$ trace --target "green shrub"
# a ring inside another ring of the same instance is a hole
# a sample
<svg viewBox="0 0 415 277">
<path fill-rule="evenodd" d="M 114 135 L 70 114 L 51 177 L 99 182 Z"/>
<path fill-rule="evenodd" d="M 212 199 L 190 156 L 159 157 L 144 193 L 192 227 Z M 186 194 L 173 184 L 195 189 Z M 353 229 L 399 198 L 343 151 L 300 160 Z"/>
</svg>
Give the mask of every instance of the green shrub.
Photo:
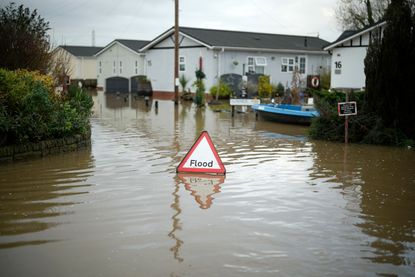
<svg viewBox="0 0 415 277">
<path fill-rule="evenodd" d="M 270 83 L 270 77 L 267 75 L 262 75 L 264 76 L 260 76 L 258 82 L 258 96 L 261 98 L 267 98 L 271 97 L 272 89 L 272 87 Z"/>
<path fill-rule="evenodd" d="M 0 129 L 1 133 L 0 144 L 16 144 L 30 142 L 34 142 L 46 139 L 63 137 L 68 135 L 83 134 L 89 131 L 89 118 L 93 104 L 92 98 L 79 88 L 75 87 L 70 88 L 68 93 L 63 96 L 56 95 L 52 89 L 53 80 L 48 76 L 42 75 L 36 72 L 22 71 L 8 71 L 0 68 Z"/>
<path fill-rule="evenodd" d="M 277 85 L 273 84 L 271 85 L 272 87 L 272 93 L 271 97 L 282 97 L 284 94 L 285 89 L 281 82 L 280 81 Z"/>
<path fill-rule="evenodd" d="M 330 88 L 331 80 L 331 72 L 327 69 L 324 68 L 319 71 L 320 79 L 320 88 L 324 90 L 328 90 Z"/>
<path fill-rule="evenodd" d="M 332 141 L 344 141 L 344 117 L 338 116 L 338 109 L 337 111 L 338 102 L 345 102 L 345 94 L 341 92 L 331 92 L 323 90 L 321 91 L 317 90 L 307 91 L 313 95 L 316 109 L 320 112 L 320 116 L 314 120 L 309 130 L 309 135 L 315 139 L 322 139 Z M 357 132 L 358 127 L 355 124 L 356 116 L 349 116 L 349 137 L 350 141 L 357 141 L 356 136 L 351 134 Z M 362 96 L 357 93 L 350 94 L 350 101 L 357 101 L 359 108 L 361 105 L 361 100 Z"/>
<path fill-rule="evenodd" d="M 233 93 L 231 88 L 226 84 L 222 82 L 220 82 L 219 85 L 219 93 L 218 98 L 221 99 L 228 99 Z M 210 95 L 215 98 L 218 91 L 218 86 L 212 86 L 210 89 Z"/>
<path fill-rule="evenodd" d="M 387 145 L 406 146 L 413 146 L 415 142 L 407 137 L 403 132 L 395 128 L 386 128 L 379 115 L 372 112 L 368 112 L 365 107 L 365 92 L 359 91 L 357 92 L 349 93 L 349 101 L 356 101 L 358 109 L 357 115 L 349 116 L 348 118 L 349 142 Z M 313 94 L 316 107 L 320 114 L 320 117 L 314 119 L 310 127 L 309 134 L 311 138 L 343 142 L 344 140 L 345 118 L 338 116 L 337 103 L 345 101 L 345 94 L 341 92 L 333 92 L 313 90 L 308 92 Z"/>
<path fill-rule="evenodd" d="M 188 80 L 184 74 L 181 74 L 179 80 L 180 85 L 182 89 L 182 93 L 185 93 L 186 91 L 187 85 L 189 82 L 189 78 Z"/>
</svg>

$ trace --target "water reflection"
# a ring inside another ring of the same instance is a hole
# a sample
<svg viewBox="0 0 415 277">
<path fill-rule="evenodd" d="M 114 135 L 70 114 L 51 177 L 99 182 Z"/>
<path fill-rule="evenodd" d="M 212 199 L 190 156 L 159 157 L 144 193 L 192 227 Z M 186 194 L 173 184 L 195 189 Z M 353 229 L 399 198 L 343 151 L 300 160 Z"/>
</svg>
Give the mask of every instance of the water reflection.
<svg viewBox="0 0 415 277">
<path fill-rule="evenodd" d="M 150 97 L 141 97 L 133 94 L 132 96 L 131 94 L 131 101 L 130 106 L 132 109 L 136 109 L 143 112 L 147 112 L 151 111 L 153 104 L 153 99 Z"/>
<path fill-rule="evenodd" d="M 63 223 L 59 220 L 50 220 L 53 218 L 59 217 L 70 213 L 70 209 L 64 207 L 78 204 L 73 200 L 75 196 L 87 193 L 88 184 L 87 179 L 91 174 L 91 169 L 93 166 L 90 150 L 86 149 L 76 153 L 70 153 L 63 155 L 56 155 L 41 159 L 25 162 L 3 165 L 0 169 L 0 248 L 6 248 L 27 245 L 33 245 L 45 243 L 52 240 L 25 240 L 23 235 L 36 232 L 44 231 Z"/>
<path fill-rule="evenodd" d="M 178 174 L 178 177 L 184 185 L 186 190 L 190 191 L 192 196 L 193 196 L 201 209 L 208 209 L 212 204 L 213 199 L 213 195 L 219 193 L 221 188 L 220 185 L 224 183 L 226 177 L 222 175 L 214 176 L 216 175 L 198 174 Z"/>
<path fill-rule="evenodd" d="M 337 187 L 348 201 L 347 209 L 357 213 L 358 219 L 355 224 L 359 228 L 372 239 L 369 242 L 370 249 L 363 254 L 362 258 L 367 259 L 375 263 L 380 263 L 398 265 L 413 265 L 413 250 L 410 245 L 414 243 L 415 217 L 414 213 L 415 207 L 415 187 L 414 152 L 409 150 L 388 147 L 353 145 L 345 146 L 341 144 L 321 143 L 313 143 L 315 155 L 315 161 L 311 175 L 313 180 L 322 179 L 339 184 Z M 366 242 L 361 246 L 367 246 Z"/>
<path fill-rule="evenodd" d="M 370 275 L 413 276 L 415 245 L 415 153 L 402 149 L 338 144 L 307 140 L 305 128 L 256 120 L 252 112 L 230 114 L 228 104 L 218 110 L 210 107 L 199 109 L 189 102 L 175 106 L 172 101 L 153 99 L 148 109 L 143 98 L 108 96 L 100 92 L 94 98 L 95 106 L 93 124 L 92 151 L 84 157 L 62 155 L 45 161 L 48 165 L 40 165 L 34 162 L 0 166 L 0 214 L 1 230 L 0 269 L 4 276 L 101 276 L 240 276 L 366 276 Z M 181 177 L 176 175 L 176 168 L 202 130 L 208 131 L 227 169 L 226 180 L 199 182 L 199 177 Z M 21 226 L 28 222 L 39 222 L 50 226 L 26 229 Z M 155 101 L 159 102 L 159 110 L 155 112 Z M 29 216 L 27 221 L 20 208 Z"/>
<path fill-rule="evenodd" d="M 170 207 L 174 210 L 174 214 L 171 219 L 172 219 L 172 231 L 167 235 L 175 241 L 175 245 L 169 249 L 173 252 L 174 259 L 175 258 L 178 262 L 183 262 L 183 259 L 180 254 L 180 249 L 183 243 L 183 241 L 178 237 L 176 233 L 182 229 L 181 223 L 180 221 L 180 217 L 179 217 L 182 211 L 180 207 L 180 200 L 179 191 L 180 187 L 178 182 L 176 182 L 174 192 L 172 193 L 174 201 Z"/>
</svg>

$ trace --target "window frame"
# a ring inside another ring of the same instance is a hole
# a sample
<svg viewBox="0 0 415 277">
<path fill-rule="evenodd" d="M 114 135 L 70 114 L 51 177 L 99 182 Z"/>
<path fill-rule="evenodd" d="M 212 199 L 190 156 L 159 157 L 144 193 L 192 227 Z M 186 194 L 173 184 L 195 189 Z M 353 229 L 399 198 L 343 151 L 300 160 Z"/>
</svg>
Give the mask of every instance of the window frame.
<svg viewBox="0 0 415 277">
<path fill-rule="evenodd" d="M 299 63 L 298 61 L 298 69 L 300 74 L 306 74 L 307 70 L 307 60 L 306 56 L 299 56 L 298 59 Z M 304 61 L 304 67 L 302 70 L 301 64 L 302 66 L 301 60 L 303 59 Z"/>
<path fill-rule="evenodd" d="M 281 72 L 286 73 L 292 73 L 294 71 L 295 65 L 295 57 L 282 57 L 281 60 Z M 285 71 L 284 69 L 285 67 Z"/>
<path fill-rule="evenodd" d="M 267 60 L 265 56 L 248 56 L 247 59 L 247 67 L 248 73 L 254 73 L 254 74 L 259 72 L 261 74 L 265 74 L 265 69 L 267 65 Z"/>
<path fill-rule="evenodd" d="M 179 71 L 181 72 L 185 72 L 186 70 L 186 57 L 184 56 L 179 56 Z"/>
</svg>

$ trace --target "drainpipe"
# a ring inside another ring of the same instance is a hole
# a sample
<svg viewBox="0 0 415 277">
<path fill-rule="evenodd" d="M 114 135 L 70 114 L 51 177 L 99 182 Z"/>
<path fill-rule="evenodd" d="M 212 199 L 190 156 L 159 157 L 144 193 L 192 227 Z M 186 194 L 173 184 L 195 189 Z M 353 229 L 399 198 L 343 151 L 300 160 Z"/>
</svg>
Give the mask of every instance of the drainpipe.
<svg viewBox="0 0 415 277">
<path fill-rule="evenodd" d="M 217 58 L 217 88 L 216 96 L 216 100 L 217 102 L 219 97 L 220 81 L 220 54 L 224 52 L 225 50 L 223 47 L 219 53 L 218 51 Z"/>
</svg>

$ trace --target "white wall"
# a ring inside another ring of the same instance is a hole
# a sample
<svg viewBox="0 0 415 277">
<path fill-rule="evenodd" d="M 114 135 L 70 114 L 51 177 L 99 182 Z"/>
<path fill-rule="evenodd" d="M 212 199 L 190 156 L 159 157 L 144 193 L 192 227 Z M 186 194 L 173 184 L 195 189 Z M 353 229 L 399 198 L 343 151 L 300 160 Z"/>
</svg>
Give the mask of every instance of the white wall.
<svg viewBox="0 0 415 277">
<path fill-rule="evenodd" d="M 359 89 L 365 87 L 364 60 L 366 56 L 367 51 L 367 47 L 349 47 L 345 48 L 334 48 L 332 53 L 331 76 L 331 88 L 355 88 Z"/>
<path fill-rule="evenodd" d="M 114 77 L 116 76 L 123 77 L 129 79 L 133 76 L 139 75 L 143 75 L 144 73 L 143 57 L 139 54 L 132 51 L 127 48 L 119 43 L 116 43 L 110 47 L 100 54 L 97 58 L 95 66 L 97 70 L 97 79 L 98 87 L 102 87 L 105 92 L 105 80 L 110 77 Z M 138 64 L 137 71 L 136 73 L 135 69 L 135 64 L 136 60 Z M 115 63 L 115 74 L 114 71 L 114 61 Z M 120 62 L 123 64 L 120 66 Z"/>
<path fill-rule="evenodd" d="M 96 60 L 95 58 L 83 57 L 79 57 L 77 59 L 76 57 L 75 70 L 74 75 L 70 77 L 73 79 L 96 79 L 97 77 L 97 73 Z"/>
<path fill-rule="evenodd" d="M 53 54 L 53 58 L 56 62 L 56 60 L 60 60 L 61 62 L 65 62 L 70 71 L 70 79 L 82 79 L 80 80 L 89 79 L 96 79 L 97 75 L 96 58 L 94 57 L 77 57 L 71 54 L 67 51 L 59 47 Z"/>
<path fill-rule="evenodd" d="M 282 72 L 281 67 L 283 58 L 306 57 L 306 72 L 302 76 L 305 85 L 307 75 L 318 74 L 322 68 L 328 69 L 330 66 L 330 56 L 327 54 L 320 55 L 322 54 L 288 53 L 269 53 L 250 51 L 229 51 L 225 50 L 224 52 L 215 52 L 219 54 L 220 66 L 220 75 L 228 73 L 234 73 L 242 75 L 248 71 L 248 57 L 265 57 L 267 65 L 265 67 L 264 74 L 270 75 L 271 83 L 277 84 L 280 82 L 285 86 L 291 86 L 292 76 L 293 76 L 292 72 Z M 217 71 L 215 67 L 215 76 Z M 217 64 L 217 60 L 213 62 Z M 234 60 L 237 64 L 235 65 Z"/>
<path fill-rule="evenodd" d="M 151 81 L 152 85 L 154 91 L 174 92 L 174 43 L 169 37 L 157 45 L 156 45 L 156 49 L 150 49 L 145 53 L 144 68 L 144 72 Z M 203 63 L 203 70 L 207 77 L 204 84 L 211 83 L 212 75 L 214 66 L 212 61 L 213 53 L 206 48 L 186 38 L 183 38 L 179 52 L 179 56 L 185 59 L 185 71 L 179 71 L 179 77 L 184 74 L 189 81 L 188 86 L 193 93 L 196 89 L 191 85 L 196 79 L 195 72 L 199 67 L 199 57 L 202 57 Z M 207 84 L 206 88 L 209 88 Z"/>
<path fill-rule="evenodd" d="M 331 56 L 328 54 L 288 53 L 267 53 L 255 51 L 215 50 L 211 50 L 188 38 L 183 38 L 179 52 L 179 56 L 184 56 L 186 63 L 186 70 L 178 72 L 180 77 L 183 73 L 190 80 L 189 86 L 195 81 L 195 72 L 199 65 L 199 57 L 203 58 L 203 70 L 206 75 L 205 84 L 206 88 L 206 92 L 218 82 L 217 76 L 229 73 L 235 73 L 241 75 L 248 70 L 247 65 L 247 61 L 248 57 L 265 57 L 267 62 L 264 73 L 271 76 L 271 82 L 276 84 L 280 82 L 285 86 L 291 86 L 292 72 L 281 72 L 282 57 L 294 58 L 300 56 L 306 57 L 306 71 L 303 75 L 304 83 L 308 74 L 318 74 L 321 68 L 329 69 Z M 170 37 L 156 45 L 155 49 L 150 49 L 145 53 L 144 72 L 152 82 L 153 90 L 170 92 L 174 91 L 174 45 L 173 41 Z M 191 86 L 191 91 L 194 92 L 195 88 Z M 236 66 L 234 61 L 237 62 Z"/>
<path fill-rule="evenodd" d="M 370 38 L 369 31 L 360 37 L 357 37 L 352 40 L 345 41 L 345 42 L 332 50 L 331 73 L 331 88 L 351 88 L 360 89 L 365 87 L 364 60 L 366 56 Z"/>
</svg>

